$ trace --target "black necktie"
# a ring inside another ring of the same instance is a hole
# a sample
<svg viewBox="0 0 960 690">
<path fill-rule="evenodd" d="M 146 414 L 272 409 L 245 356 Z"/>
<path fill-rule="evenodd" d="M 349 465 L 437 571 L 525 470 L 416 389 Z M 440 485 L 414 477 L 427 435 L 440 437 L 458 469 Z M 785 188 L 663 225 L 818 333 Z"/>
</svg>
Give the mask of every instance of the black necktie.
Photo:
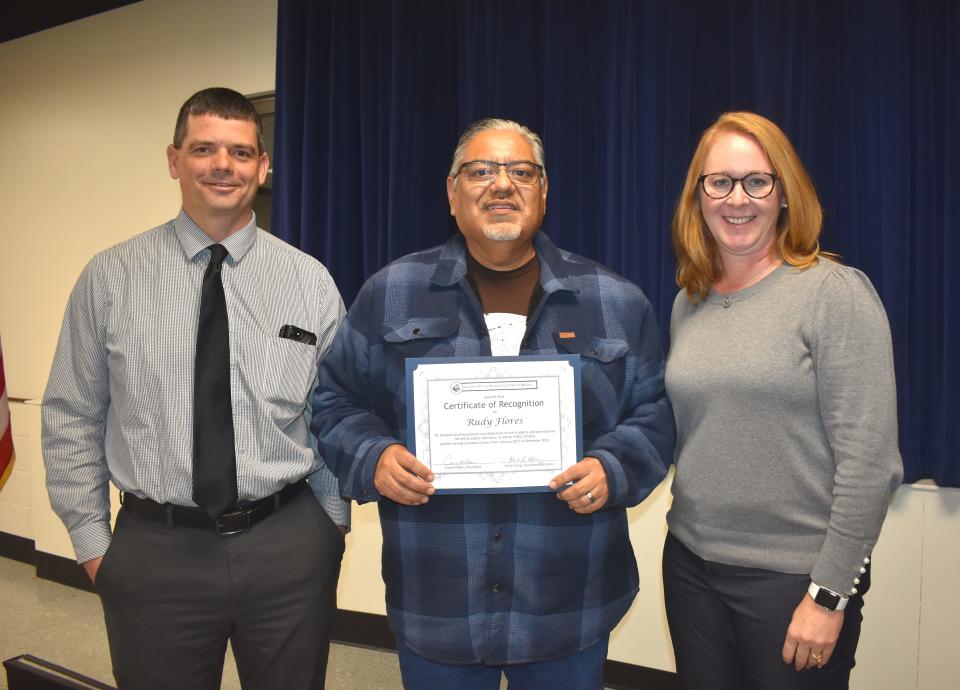
<svg viewBox="0 0 960 690">
<path fill-rule="evenodd" d="M 236 465 L 230 382 L 228 319 L 221 273 L 221 268 L 228 251 L 220 244 L 212 244 L 209 263 L 203 277 L 197 336 L 194 391 L 194 421 L 193 498 L 199 507 L 212 517 L 218 517 L 237 501 Z"/>
</svg>

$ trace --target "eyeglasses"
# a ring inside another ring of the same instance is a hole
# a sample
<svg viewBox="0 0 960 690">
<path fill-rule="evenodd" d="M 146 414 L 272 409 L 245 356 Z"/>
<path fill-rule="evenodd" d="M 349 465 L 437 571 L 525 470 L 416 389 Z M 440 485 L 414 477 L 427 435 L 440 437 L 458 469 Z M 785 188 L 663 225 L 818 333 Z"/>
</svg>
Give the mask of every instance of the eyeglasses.
<svg viewBox="0 0 960 690">
<path fill-rule="evenodd" d="M 543 166 L 529 161 L 510 161 L 501 163 L 483 160 L 476 160 L 463 163 L 458 171 L 457 176 L 462 174 L 470 184 L 484 185 L 492 183 L 499 175 L 500 167 L 505 168 L 509 179 L 514 184 L 521 186 L 530 186 L 535 184 L 539 181 L 543 171 Z"/>
<path fill-rule="evenodd" d="M 739 182 L 744 193 L 755 199 L 765 198 L 774 190 L 775 182 L 780 178 L 775 174 L 763 172 L 752 172 L 740 178 L 734 178 L 725 173 L 712 173 L 699 176 L 698 180 L 707 196 L 716 199 L 723 199 L 730 195 L 738 182 Z"/>
</svg>

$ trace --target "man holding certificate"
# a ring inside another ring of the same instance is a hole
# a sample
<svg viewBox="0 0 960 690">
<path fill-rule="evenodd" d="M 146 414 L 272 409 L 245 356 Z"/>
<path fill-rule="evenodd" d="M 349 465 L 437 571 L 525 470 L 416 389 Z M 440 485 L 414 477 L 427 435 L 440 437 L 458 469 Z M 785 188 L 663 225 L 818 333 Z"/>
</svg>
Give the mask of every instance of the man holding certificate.
<svg viewBox="0 0 960 690">
<path fill-rule="evenodd" d="M 658 330 L 651 306 L 638 287 L 594 262 L 558 249 L 539 231 L 545 212 L 548 185 L 541 138 L 517 122 L 489 119 L 476 122 L 461 135 L 447 180 L 448 200 L 460 231 L 444 245 L 403 257 L 374 275 L 363 287 L 321 368 L 312 422 L 329 466 L 339 478 L 343 495 L 361 502 L 379 500 L 388 619 L 398 640 L 400 666 L 405 688 L 497 689 L 502 672 L 520 687 L 600 690 L 609 634 L 630 606 L 638 588 L 637 568 L 629 538 L 625 509 L 640 502 L 661 481 L 672 458 L 675 431 L 671 410 L 664 393 Z"/>
</svg>

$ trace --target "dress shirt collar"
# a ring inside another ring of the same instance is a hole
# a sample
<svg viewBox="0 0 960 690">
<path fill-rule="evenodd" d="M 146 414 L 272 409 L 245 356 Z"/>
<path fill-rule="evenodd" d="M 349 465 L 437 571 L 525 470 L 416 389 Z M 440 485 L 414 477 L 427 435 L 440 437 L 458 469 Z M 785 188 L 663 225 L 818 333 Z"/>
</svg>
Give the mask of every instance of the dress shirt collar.
<svg viewBox="0 0 960 690">
<path fill-rule="evenodd" d="M 205 249 L 215 243 L 182 209 L 174 222 L 176 235 L 188 259 L 192 261 Z M 249 223 L 226 238 L 220 244 L 226 248 L 229 254 L 227 260 L 234 264 L 240 261 L 252 246 L 256 238 L 256 216 L 252 211 Z"/>
<path fill-rule="evenodd" d="M 545 294 L 560 291 L 578 292 L 575 282 L 570 276 L 559 252 L 550 239 L 543 233 L 538 231 L 533 238 L 534 248 L 540 264 L 541 277 L 540 281 Z M 465 239 L 459 231 L 444 246 L 438 259 L 436 268 L 431 279 L 432 284 L 442 286 L 450 286 L 465 278 L 467 271 L 467 251 Z"/>
</svg>

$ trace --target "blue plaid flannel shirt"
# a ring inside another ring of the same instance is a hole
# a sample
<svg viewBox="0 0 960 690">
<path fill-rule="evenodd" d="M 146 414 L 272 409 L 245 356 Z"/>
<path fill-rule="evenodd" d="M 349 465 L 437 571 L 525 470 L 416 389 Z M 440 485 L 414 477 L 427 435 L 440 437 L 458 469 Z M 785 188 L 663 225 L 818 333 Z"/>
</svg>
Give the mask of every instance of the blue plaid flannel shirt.
<svg viewBox="0 0 960 690">
<path fill-rule="evenodd" d="M 443 663 L 499 665 L 540 661 L 572 654 L 591 646 L 610 632 L 627 611 L 638 590 L 638 571 L 628 533 L 626 508 L 640 503 L 663 478 L 674 453 L 675 427 L 663 383 L 663 363 L 656 321 L 651 305 L 638 287 L 590 260 L 557 249 L 543 233 L 534 236 L 544 296 L 530 318 L 520 354 L 581 354 L 584 454 L 600 459 L 606 472 L 610 498 L 606 507 L 590 515 L 577 515 L 551 493 L 434 496 L 425 506 L 406 507 L 387 499 L 378 501 L 383 538 L 382 564 L 388 620 L 399 641 L 418 654 Z M 445 244 L 398 259 L 374 275 L 362 288 L 321 367 L 319 386 L 313 397 L 314 426 L 329 467 L 338 476 L 344 496 L 363 502 L 380 500 L 372 479 L 380 455 L 389 444 L 406 442 L 405 357 L 482 356 L 491 354 L 481 306 L 466 278 L 466 245 L 459 233 Z"/>
</svg>

